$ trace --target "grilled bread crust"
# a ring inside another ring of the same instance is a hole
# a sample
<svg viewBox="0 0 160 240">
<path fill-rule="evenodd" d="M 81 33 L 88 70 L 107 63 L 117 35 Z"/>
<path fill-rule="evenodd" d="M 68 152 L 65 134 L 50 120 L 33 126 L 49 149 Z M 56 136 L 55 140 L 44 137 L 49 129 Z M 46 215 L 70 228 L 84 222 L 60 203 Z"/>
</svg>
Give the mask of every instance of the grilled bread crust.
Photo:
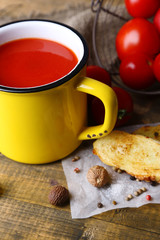
<svg viewBox="0 0 160 240">
<path fill-rule="evenodd" d="M 129 174 L 140 180 L 151 181 L 155 181 L 160 183 L 160 143 L 150 138 L 146 138 L 145 136 L 131 134 L 121 131 L 116 130 L 104 137 L 96 140 L 93 144 L 93 153 L 99 157 L 101 161 L 107 165 L 116 167 L 127 172 Z"/>
<path fill-rule="evenodd" d="M 139 128 L 133 132 L 133 134 L 137 134 L 146 136 L 154 139 L 158 141 L 160 141 L 160 125 L 156 125 L 158 126 L 144 126 L 140 128 Z"/>
</svg>

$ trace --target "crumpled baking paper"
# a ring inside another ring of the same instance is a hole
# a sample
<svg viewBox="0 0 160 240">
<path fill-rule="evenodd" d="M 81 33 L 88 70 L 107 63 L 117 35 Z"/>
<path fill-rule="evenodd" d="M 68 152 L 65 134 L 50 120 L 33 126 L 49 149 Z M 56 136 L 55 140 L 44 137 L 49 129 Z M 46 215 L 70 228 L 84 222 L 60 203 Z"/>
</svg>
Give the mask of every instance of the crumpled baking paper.
<svg viewBox="0 0 160 240">
<path fill-rule="evenodd" d="M 84 141 L 79 148 L 66 158 L 62 162 L 63 169 L 65 174 L 68 186 L 69 191 L 71 196 L 70 201 L 71 212 L 72 218 L 87 218 L 101 213 L 109 210 L 121 208 L 134 207 L 139 207 L 146 204 L 153 203 L 160 203 L 160 184 L 153 186 L 149 183 L 142 181 L 139 182 L 131 180 L 129 175 L 125 173 L 118 173 L 113 170 L 112 167 L 106 165 L 101 162 L 99 158 L 92 153 L 93 147 L 93 141 Z M 90 167 L 95 165 L 99 165 L 106 168 L 110 176 L 111 180 L 110 184 L 102 188 L 97 188 L 91 185 L 88 181 L 86 176 L 88 171 Z M 122 130 L 131 133 L 136 129 L 144 125 L 137 125 L 120 128 Z M 143 187 L 145 187 L 147 191 L 138 196 L 134 196 L 134 192 Z M 133 199 L 126 201 L 125 199 L 129 194 L 133 194 Z M 77 161 L 73 162 L 72 160 L 75 156 L 79 156 L 81 158 Z M 146 195 L 151 195 L 152 198 L 150 202 L 146 198 Z M 97 205 L 99 202 L 103 204 L 103 208 L 98 208 Z M 77 173 L 73 170 L 76 168 L 79 168 L 81 172 Z M 152 126 L 156 125 L 160 123 L 155 123 L 146 125 L 152 125 Z M 117 203 L 115 206 L 112 202 L 117 201 Z"/>
</svg>

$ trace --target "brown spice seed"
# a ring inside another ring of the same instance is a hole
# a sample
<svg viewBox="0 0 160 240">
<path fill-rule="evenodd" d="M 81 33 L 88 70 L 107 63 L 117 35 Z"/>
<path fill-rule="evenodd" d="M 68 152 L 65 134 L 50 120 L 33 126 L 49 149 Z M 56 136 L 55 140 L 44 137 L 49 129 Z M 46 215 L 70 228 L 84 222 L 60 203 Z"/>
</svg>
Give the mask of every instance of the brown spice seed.
<svg viewBox="0 0 160 240">
<path fill-rule="evenodd" d="M 112 201 L 113 205 L 116 205 L 118 203 L 116 201 Z"/>
<path fill-rule="evenodd" d="M 129 198 L 133 198 L 133 197 L 130 193 L 128 196 Z"/>
<path fill-rule="evenodd" d="M 88 170 L 87 174 L 87 178 L 88 182 L 94 186 L 94 187 L 98 187 L 99 188 L 104 186 L 108 183 L 110 179 L 107 171 L 104 167 L 97 165 L 92 167 Z"/>
<path fill-rule="evenodd" d="M 100 201 L 97 205 L 98 208 L 102 208 L 103 206 L 103 205 Z"/>
<path fill-rule="evenodd" d="M 142 180 L 136 179 L 137 182 L 140 182 Z"/>
<path fill-rule="evenodd" d="M 112 169 L 117 172 L 118 168 L 113 166 Z"/>
<path fill-rule="evenodd" d="M 128 196 L 128 197 L 130 201 L 133 197 L 130 193 Z"/>
<path fill-rule="evenodd" d="M 154 132 L 154 136 L 157 137 L 159 136 L 159 133 L 158 132 Z"/>
<path fill-rule="evenodd" d="M 75 156 L 72 160 L 72 162 L 74 162 L 80 159 L 80 157 L 79 156 Z"/>
<path fill-rule="evenodd" d="M 137 192 L 140 194 L 143 192 L 142 189 L 138 189 Z"/>
<path fill-rule="evenodd" d="M 139 196 L 139 192 L 137 191 L 135 191 L 134 194 L 135 196 Z"/>
<path fill-rule="evenodd" d="M 159 184 L 155 181 L 151 181 L 151 186 L 157 186 Z"/>
<path fill-rule="evenodd" d="M 135 181 L 136 179 L 134 176 L 130 176 L 130 180 Z"/>
<path fill-rule="evenodd" d="M 144 192 L 145 192 L 148 190 L 144 187 L 140 189 Z"/>
<path fill-rule="evenodd" d="M 59 185 L 55 185 L 51 190 L 48 197 L 49 197 L 49 201 L 52 205 L 61 206 L 65 204 L 69 201 L 69 191 L 64 187 Z"/>
<path fill-rule="evenodd" d="M 117 170 L 118 173 L 122 173 L 123 171 L 120 169 Z"/>
</svg>

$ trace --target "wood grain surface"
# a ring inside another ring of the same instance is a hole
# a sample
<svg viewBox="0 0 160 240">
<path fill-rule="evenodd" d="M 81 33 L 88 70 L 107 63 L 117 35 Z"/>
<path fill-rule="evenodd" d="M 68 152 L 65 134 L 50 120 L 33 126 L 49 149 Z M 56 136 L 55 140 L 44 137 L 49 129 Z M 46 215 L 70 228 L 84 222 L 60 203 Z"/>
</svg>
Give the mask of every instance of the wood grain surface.
<svg viewBox="0 0 160 240">
<path fill-rule="evenodd" d="M 154 239 L 156 240 L 160 238 L 160 230 L 159 226 L 160 218 L 159 214 L 160 206 L 155 204 L 148 205 L 135 209 L 119 209 L 100 214 L 90 218 L 81 220 L 75 219 L 76 220 L 71 219 L 70 209 L 68 205 L 64 207 L 52 207 L 48 201 L 48 195 L 52 186 L 51 185 L 51 180 L 55 179 L 62 185 L 66 186 L 66 183 L 62 167 L 60 161 L 55 163 L 43 165 L 27 165 L 18 163 L 8 159 L 2 155 L 0 157 L 0 173 L 1 193 L 0 204 L 1 202 L 0 213 L 0 239 L 17 239 L 78 239 L 124 239 L 128 240 L 133 239 L 141 239 L 145 240 Z"/>
<path fill-rule="evenodd" d="M 48 195 L 51 188 L 51 182 L 54 178 L 59 183 L 67 187 L 66 179 L 62 168 L 61 161 L 44 165 L 27 165 L 15 162 L 7 158 L 1 154 L 0 157 L 0 240 L 68 240 L 66 239 L 75 240 L 141 240 L 156 240 L 160 239 L 160 205 L 156 204 L 150 204 L 139 208 L 119 209 L 106 212 L 87 219 L 72 219 L 69 205 L 62 207 L 57 207 L 51 206 L 48 200 Z M 35 16 L 49 16 L 54 13 L 57 20 L 60 13 L 70 17 L 70 12 L 76 12 L 80 9 L 90 8 L 90 0 L 39 0 L 32 1 L 28 0 L 24 1 L 20 0 L 0 0 L 0 21 L 5 22 L 15 19 L 29 18 Z M 134 103 L 134 113 L 132 118 L 128 124 L 132 124 L 156 122 L 160 121 L 160 96 L 145 97 L 137 95 L 133 95 Z"/>
</svg>

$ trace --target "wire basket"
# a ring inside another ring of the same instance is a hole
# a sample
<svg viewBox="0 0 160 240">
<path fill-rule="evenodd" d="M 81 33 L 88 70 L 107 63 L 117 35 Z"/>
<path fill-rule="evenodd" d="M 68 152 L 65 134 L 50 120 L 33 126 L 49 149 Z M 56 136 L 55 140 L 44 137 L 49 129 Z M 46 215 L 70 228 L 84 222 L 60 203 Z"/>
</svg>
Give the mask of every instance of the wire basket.
<svg viewBox="0 0 160 240">
<path fill-rule="evenodd" d="M 124 89 L 133 93 L 147 95 L 160 95 L 160 84 L 157 80 L 151 87 L 145 90 L 135 90 L 130 88 L 123 84 L 119 75 L 119 67 L 120 61 L 118 58 L 116 51 L 115 42 L 116 36 L 121 27 L 129 20 L 132 18 L 128 13 L 125 7 L 124 0 L 92 0 L 91 5 L 91 11 L 95 14 L 92 32 L 92 37 L 93 51 L 98 65 L 106 69 L 110 74 L 112 78 L 113 83 L 114 83 L 120 87 L 124 88 Z"/>
</svg>

